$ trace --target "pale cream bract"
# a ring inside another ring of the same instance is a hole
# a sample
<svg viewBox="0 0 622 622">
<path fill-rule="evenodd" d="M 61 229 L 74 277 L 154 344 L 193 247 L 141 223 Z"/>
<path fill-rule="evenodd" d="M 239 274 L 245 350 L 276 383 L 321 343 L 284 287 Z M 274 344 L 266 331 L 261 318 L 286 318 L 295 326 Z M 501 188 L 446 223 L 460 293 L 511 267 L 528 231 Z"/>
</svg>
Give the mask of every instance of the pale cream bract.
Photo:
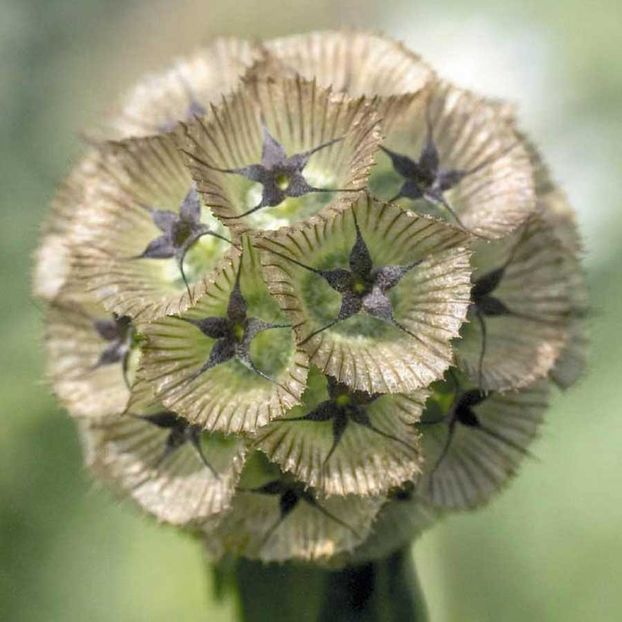
<svg viewBox="0 0 622 622">
<path fill-rule="evenodd" d="M 510 482 L 540 431 L 552 385 L 569 388 L 586 367 L 588 294 L 581 266 L 582 247 L 574 213 L 534 144 L 519 128 L 513 107 L 459 88 L 440 78 L 419 56 L 386 36 L 363 32 L 333 31 L 289 36 L 262 43 L 223 38 L 138 83 L 92 136 L 88 152 L 60 186 L 34 258 L 33 292 L 45 308 L 47 376 L 60 401 L 77 421 L 87 464 L 96 477 L 156 519 L 203 535 L 211 556 L 238 555 L 266 561 L 302 560 L 333 566 L 375 560 L 406 544 L 446 513 L 481 506 Z"/>
</svg>

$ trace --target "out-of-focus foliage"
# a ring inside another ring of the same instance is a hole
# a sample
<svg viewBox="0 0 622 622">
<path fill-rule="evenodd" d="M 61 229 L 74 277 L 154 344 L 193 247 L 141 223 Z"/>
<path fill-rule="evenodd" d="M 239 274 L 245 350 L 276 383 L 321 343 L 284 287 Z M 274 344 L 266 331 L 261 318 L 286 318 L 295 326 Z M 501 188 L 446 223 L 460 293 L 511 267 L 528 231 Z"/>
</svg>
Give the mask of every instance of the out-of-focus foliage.
<svg viewBox="0 0 622 622">
<path fill-rule="evenodd" d="M 115 93 L 145 71 L 163 65 L 171 54 L 187 51 L 215 34 L 270 35 L 345 25 L 383 27 L 403 38 L 437 65 L 456 68 L 455 56 L 478 50 L 482 60 L 497 54 L 498 83 L 527 107 L 527 129 L 540 136 L 557 178 L 566 187 L 586 226 L 596 261 L 589 262 L 594 309 L 591 374 L 566 399 L 558 399 L 535 451 L 541 463 L 527 466 L 505 495 L 477 514 L 453 517 L 426 534 L 416 547 L 416 559 L 434 621 L 618 619 L 622 610 L 622 594 L 617 583 L 622 572 L 622 489 L 620 485 L 622 422 L 617 386 L 622 368 L 622 337 L 618 329 L 622 292 L 622 194 L 616 173 L 621 165 L 622 56 L 616 34 L 622 11 L 615 0 L 554 2 L 442 1 L 430 9 L 399 0 L 387 3 L 356 2 L 294 2 L 286 11 L 278 1 L 225 3 L 221 0 L 168 2 L 81 0 L 0 0 L 0 237 L 1 340 L 2 346 L 0 456 L 0 619 L 24 621 L 121 620 L 135 621 L 231 619 L 232 607 L 212 603 L 199 547 L 187 538 L 152 524 L 104 494 L 90 495 L 91 483 L 84 473 L 71 421 L 58 410 L 41 381 L 40 314 L 29 298 L 30 255 L 36 242 L 38 224 L 58 181 L 81 148 L 75 133 L 94 124 Z M 541 80 L 515 85 L 506 76 L 539 76 Z M 495 75 L 478 77 L 494 93 Z M 477 73 L 465 77 L 470 86 L 479 86 Z"/>
</svg>

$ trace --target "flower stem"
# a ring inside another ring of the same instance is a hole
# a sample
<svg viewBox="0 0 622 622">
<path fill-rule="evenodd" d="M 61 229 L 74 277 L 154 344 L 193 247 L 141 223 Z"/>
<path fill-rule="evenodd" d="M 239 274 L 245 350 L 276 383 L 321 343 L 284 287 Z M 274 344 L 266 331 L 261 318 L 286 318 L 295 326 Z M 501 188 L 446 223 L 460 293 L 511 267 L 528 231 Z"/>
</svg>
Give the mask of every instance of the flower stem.
<svg viewBox="0 0 622 622">
<path fill-rule="evenodd" d="M 358 622 L 420 622 L 428 620 L 427 611 L 417 579 L 410 548 L 406 546 L 384 559 L 335 571 L 289 563 L 281 564 L 264 564 L 247 560 L 238 560 L 235 571 L 235 580 L 239 597 L 240 620 L 244 622 L 344 622 L 354 620 Z"/>
</svg>

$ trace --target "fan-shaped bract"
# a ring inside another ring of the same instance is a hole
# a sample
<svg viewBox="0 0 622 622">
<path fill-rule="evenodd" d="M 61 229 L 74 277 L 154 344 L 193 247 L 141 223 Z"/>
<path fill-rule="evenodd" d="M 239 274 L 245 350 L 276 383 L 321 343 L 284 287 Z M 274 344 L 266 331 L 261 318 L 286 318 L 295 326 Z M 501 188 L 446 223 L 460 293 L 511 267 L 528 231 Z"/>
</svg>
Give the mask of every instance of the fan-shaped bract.
<svg viewBox="0 0 622 622">
<path fill-rule="evenodd" d="M 441 376 L 452 360 L 451 340 L 456 337 L 469 305 L 470 273 L 467 235 L 454 227 L 406 212 L 395 206 L 363 199 L 351 210 L 336 213 L 329 218 L 319 218 L 296 227 L 262 237 L 258 244 L 265 251 L 264 266 L 271 292 L 291 319 L 298 341 L 305 349 L 311 361 L 326 373 L 354 389 L 370 392 L 412 392 L 424 387 Z"/>
<path fill-rule="evenodd" d="M 242 468 L 246 451 L 244 441 L 239 438 L 203 432 L 153 400 L 150 388 L 141 380 L 133 389 L 133 398 L 125 413 L 91 420 L 82 424 L 80 429 L 84 442 L 89 448 L 89 465 L 98 476 L 107 481 L 124 495 L 131 497 L 140 507 L 162 521 L 178 525 L 215 526 L 229 509 Z"/>
<path fill-rule="evenodd" d="M 184 314 L 154 321 L 144 327 L 148 342 L 144 349 L 144 363 L 145 379 L 154 386 L 157 395 L 164 405 L 190 421 L 211 431 L 216 430 L 226 433 L 252 431 L 284 413 L 299 402 L 304 389 L 308 369 L 306 356 L 295 344 L 291 328 L 263 283 L 256 256 L 248 243 L 242 255 L 236 249 L 229 252 L 212 278 L 204 283 L 205 293 Z"/>
<path fill-rule="evenodd" d="M 372 395 L 361 392 L 352 392 L 313 369 L 310 375 L 302 404 L 258 431 L 255 446 L 265 452 L 283 471 L 292 473 L 297 479 L 324 495 L 380 495 L 418 474 L 422 457 L 419 450 L 419 439 L 414 426 L 419 419 L 427 394 L 424 390 L 408 395 L 394 394 Z"/>
<path fill-rule="evenodd" d="M 167 135 L 106 144 L 102 149 L 102 160 L 98 195 L 84 210 L 74 228 L 77 247 L 74 262 L 77 278 L 111 311 L 147 321 L 167 314 L 183 312 L 192 301 L 203 293 L 202 276 L 212 270 L 230 246 L 226 232 L 203 205 L 172 137 Z"/>
<path fill-rule="evenodd" d="M 416 493 L 424 502 L 438 508 L 455 510 L 475 507 L 484 503 L 503 487 L 529 452 L 528 448 L 537 433 L 542 422 L 548 399 L 548 385 L 546 381 L 542 381 L 522 390 L 504 394 L 492 392 L 485 394 L 477 389 L 466 389 L 462 386 L 451 383 L 452 396 L 450 408 L 441 416 L 435 413 L 429 418 L 424 416 L 421 424 L 426 462 L 423 477 L 416 483 Z"/>
<path fill-rule="evenodd" d="M 548 375 L 567 340 L 572 307 L 570 290 L 573 277 L 573 269 L 547 223 L 538 217 L 532 217 L 528 223 L 512 236 L 493 243 L 481 243 L 476 246 L 473 257 L 475 268 L 472 296 L 473 302 L 469 314 L 470 322 L 464 328 L 456 350 L 459 366 L 467 372 L 472 381 L 485 390 L 503 391 L 524 387 Z"/>
<path fill-rule="evenodd" d="M 487 239 L 499 239 L 509 234 L 524 222 L 536 209 L 532 166 L 528 151 L 519 135 L 497 107 L 468 91 L 459 89 L 445 82 L 440 82 L 431 88 L 427 101 L 395 122 L 383 144 L 384 155 L 370 176 L 370 188 L 377 197 L 384 200 L 399 200 L 400 205 L 419 212 L 432 213 Z"/>
<path fill-rule="evenodd" d="M 363 100 L 337 99 L 313 82 L 297 80 L 252 80 L 212 111 L 211 117 L 185 125 L 179 136 L 180 147 L 187 153 L 187 162 L 198 189 L 207 204 L 224 224 L 237 232 L 278 228 L 310 217 L 320 211 L 341 206 L 338 195 L 347 195 L 353 199 L 364 190 L 374 151 L 380 140 L 377 113 Z"/>
<path fill-rule="evenodd" d="M 256 46 L 246 41 L 230 37 L 217 39 L 214 43 L 185 58 L 178 60 L 172 68 L 146 76 L 123 98 L 112 115 L 104 132 L 106 136 L 119 139 L 162 134 L 172 130 L 179 121 L 186 121 L 196 115 L 204 115 L 211 103 L 217 103 L 223 95 L 235 89 L 241 77 L 259 55 Z"/>
</svg>

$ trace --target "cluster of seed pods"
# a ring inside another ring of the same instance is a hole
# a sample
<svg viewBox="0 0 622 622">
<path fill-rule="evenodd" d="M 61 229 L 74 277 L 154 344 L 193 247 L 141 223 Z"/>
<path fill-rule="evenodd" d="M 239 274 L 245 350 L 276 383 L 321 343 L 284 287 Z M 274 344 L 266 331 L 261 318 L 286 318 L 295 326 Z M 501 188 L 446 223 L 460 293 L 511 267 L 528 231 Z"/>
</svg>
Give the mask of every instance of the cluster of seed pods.
<svg viewBox="0 0 622 622">
<path fill-rule="evenodd" d="M 445 513 L 476 507 L 488 501 L 513 475 L 538 432 L 552 383 L 566 389 L 578 378 L 584 365 L 586 293 L 580 265 L 581 247 L 572 211 L 530 141 L 518 130 L 511 107 L 478 96 L 444 81 L 418 56 L 389 38 L 360 32 L 326 32 L 292 36 L 259 44 L 223 39 L 140 83 L 92 135 L 87 153 L 59 189 L 36 256 L 34 294 L 45 303 L 49 378 L 59 399 L 77 421 L 87 463 L 97 477 L 161 521 L 200 532 L 214 558 L 227 553 L 265 560 L 303 560 L 334 564 L 377 558 L 410 540 Z"/>
</svg>

